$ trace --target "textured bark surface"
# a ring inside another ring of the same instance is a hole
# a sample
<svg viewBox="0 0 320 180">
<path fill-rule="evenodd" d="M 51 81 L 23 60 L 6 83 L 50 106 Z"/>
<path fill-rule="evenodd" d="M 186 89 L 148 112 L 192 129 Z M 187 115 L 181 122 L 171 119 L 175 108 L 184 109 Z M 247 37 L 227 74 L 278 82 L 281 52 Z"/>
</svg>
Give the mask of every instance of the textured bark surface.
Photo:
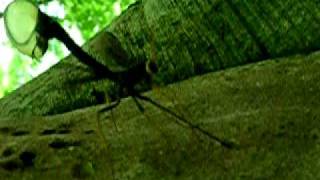
<svg viewBox="0 0 320 180">
<path fill-rule="evenodd" d="M 274 57 L 285 55 L 308 52 L 320 47 L 319 37 L 320 21 L 319 4 L 314 0 L 300 1 L 296 0 L 284 1 L 267 0 L 259 1 L 252 0 L 248 1 L 196 0 L 146 0 L 139 1 L 133 5 L 110 25 L 107 29 L 116 35 L 129 56 L 129 61 L 121 61 L 110 54 L 110 49 L 119 49 L 115 46 L 115 40 L 110 39 L 107 32 L 101 32 L 86 45 L 87 50 L 105 64 L 109 64 L 113 60 L 124 66 L 129 66 L 137 62 L 152 58 L 156 59 L 161 70 L 154 78 L 156 83 L 165 84 L 178 81 L 195 75 Z M 70 56 L 65 59 L 45 73 L 1 100 L 0 105 L 1 111 L 0 116 L 6 117 L 15 114 L 21 114 L 44 115 L 60 113 L 101 103 L 91 92 L 95 89 L 105 96 L 109 85 L 108 81 L 83 81 L 84 78 L 90 79 L 93 75 L 85 68 L 76 68 L 77 60 Z"/>
<path fill-rule="evenodd" d="M 2 119 L 0 123 L 0 171 L 1 179 L 54 179 L 160 179 L 229 179 L 319 179 L 320 143 L 320 92 L 320 53 L 307 56 L 298 56 L 285 59 L 279 59 L 231 69 L 194 78 L 183 82 L 159 89 L 159 93 L 148 93 L 147 95 L 184 116 L 190 121 L 213 133 L 222 138 L 228 139 L 239 144 L 239 149 L 226 149 L 199 133 L 175 123 L 175 119 L 157 108 L 143 103 L 146 109 L 145 116 L 139 112 L 131 98 L 125 99 L 113 112 L 113 120 L 110 112 L 99 117 L 96 112 L 101 106 L 88 108 L 50 117 L 33 117 Z M 99 120 L 101 129 L 98 128 L 97 117 Z"/>
<path fill-rule="evenodd" d="M 106 95 L 111 85 L 108 80 L 93 80 L 93 72 L 79 63 L 71 56 L 66 58 L 37 78 L 0 100 L 0 179 L 51 179 L 160 179 L 262 179 L 319 179 L 320 123 L 320 92 L 320 54 L 316 53 L 309 55 L 308 52 L 319 48 L 319 23 L 320 15 L 318 2 L 314 0 L 299 1 L 295 0 L 286 1 L 264 0 L 259 1 L 159 0 L 143 0 L 133 5 L 106 29 L 116 35 L 127 54 L 119 53 L 116 40 L 111 38 L 107 32 L 101 32 L 84 47 L 102 62 L 117 70 L 116 63 L 125 68 L 142 61 L 155 58 L 161 70 L 154 78 L 156 82 L 166 84 L 182 80 L 195 75 L 280 56 L 303 53 L 307 54 L 272 60 L 229 69 L 197 77 L 161 88 L 146 94 L 158 102 L 185 117 L 191 122 L 222 138 L 227 139 L 239 144 L 239 149 L 225 149 L 199 132 L 175 123 L 175 118 L 144 102 L 145 114 L 140 113 L 131 98 L 123 99 L 122 103 L 113 111 L 98 115 L 97 111 L 104 107 L 103 102 L 100 97 Z M 119 60 L 119 54 L 130 57 L 128 60 Z"/>
</svg>

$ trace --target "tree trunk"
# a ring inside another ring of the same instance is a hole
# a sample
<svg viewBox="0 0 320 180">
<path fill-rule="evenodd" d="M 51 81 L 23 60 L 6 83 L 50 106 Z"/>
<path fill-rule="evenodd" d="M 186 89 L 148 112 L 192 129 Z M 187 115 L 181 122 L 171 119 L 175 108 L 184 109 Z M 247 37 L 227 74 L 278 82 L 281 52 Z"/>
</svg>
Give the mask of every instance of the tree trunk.
<svg viewBox="0 0 320 180">
<path fill-rule="evenodd" d="M 2 177 L 17 179 L 22 176 L 28 179 L 38 179 L 42 177 L 56 178 L 121 179 L 172 179 L 177 178 L 186 179 L 243 178 L 247 179 L 276 177 L 292 179 L 302 177 L 318 179 L 319 159 L 319 107 L 319 54 L 312 54 L 250 65 L 194 78 L 184 82 L 163 88 L 148 95 L 194 124 L 219 137 L 233 142 L 238 145 L 236 149 L 227 149 L 194 128 L 193 130 L 185 124 L 177 124 L 175 118 L 157 108 L 143 103 L 145 110 L 144 116 L 131 99 L 125 99 L 113 112 L 97 113 L 104 105 L 95 106 L 102 103 L 100 96 L 106 96 L 112 84 L 108 79 L 94 80 L 94 73 L 70 55 L 46 72 L 1 100 L 0 127 L 0 173 Z M 310 52 L 319 48 L 320 11 L 316 1 L 309 0 L 303 1 L 292 0 L 286 1 L 264 0 L 260 1 L 168 0 L 144 0 L 136 3 L 120 16 L 104 31 L 100 33 L 85 45 L 85 49 L 101 61 L 115 69 L 114 64 L 129 67 L 141 61 L 156 60 L 160 69 L 153 79 L 156 83 L 167 84 L 209 72 L 277 57 Z M 118 40 L 126 52 L 120 50 Z M 109 32 L 114 34 L 118 39 L 113 39 Z M 119 56 L 130 57 L 126 59 Z"/>
</svg>

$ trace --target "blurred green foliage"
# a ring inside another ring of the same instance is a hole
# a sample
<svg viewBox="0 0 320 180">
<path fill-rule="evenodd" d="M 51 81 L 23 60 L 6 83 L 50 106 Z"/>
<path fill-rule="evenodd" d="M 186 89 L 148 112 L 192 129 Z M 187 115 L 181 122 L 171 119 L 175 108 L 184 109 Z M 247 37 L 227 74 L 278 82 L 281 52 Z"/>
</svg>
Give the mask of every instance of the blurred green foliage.
<svg viewBox="0 0 320 180">
<path fill-rule="evenodd" d="M 109 1 L 101 0 L 95 0 L 91 1 L 83 0 L 58 0 L 64 7 L 66 14 L 65 18 L 60 21 L 66 21 L 70 22 L 74 25 L 77 25 L 79 29 L 80 29 L 85 40 L 87 40 L 95 34 L 95 33 L 108 24 L 118 15 L 114 8 L 116 4 L 119 4 L 122 11 L 128 7 L 132 3 L 137 0 L 107 0 Z M 51 2 L 53 0 L 36 0 L 36 3 L 45 5 Z"/>
<path fill-rule="evenodd" d="M 65 12 L 65 17 L 61 19 L 62 18 L 57 17 L 58 21 L 62 24 L 68 24 L 69 27 L 74 26 L 78 27 L 84 40 L 87 41 L 99 31 L 111 22 L 119 13 L 125 9 L 132 3 L 137 0 L 110 0 L 106 1 L 102 0 L 95 0 L 91 1 L 83 0 L 57 0 Z M 23 84 L 32 79 L 32 75 L 30 73 L 30 69 L 36 69 L 38 65 L 35 59 L 33 62 L 16 51 L 15 52 L 13 58 L 10 63 L 8 71 L 9 75 L 9 83 L 4 83 L 6 80 L 5 74 L 0 67 L 0 98 L 9 93 Z M 58 59 L 61 59 L 64 55 L 61 43 L 54 42 L 50 44 L 49 51 L 55 54 Z M 33 0 L 36 4 L 46 6 L 54 0 Z"/>
</svg>

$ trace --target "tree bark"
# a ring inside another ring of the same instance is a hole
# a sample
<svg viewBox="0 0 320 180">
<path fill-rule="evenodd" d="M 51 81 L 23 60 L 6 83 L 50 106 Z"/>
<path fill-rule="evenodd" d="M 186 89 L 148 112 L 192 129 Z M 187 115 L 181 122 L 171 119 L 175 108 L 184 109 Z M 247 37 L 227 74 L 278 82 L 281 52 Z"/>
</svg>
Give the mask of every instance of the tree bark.
<svg viewBox="0 0 320 180">
<path fill-rule="evenodd" d="M 146 113 L 141 113 L 130 98 L 123 99 L 121 104 L 111 112 L 97 113 L 104 105 L 101 97 L 106 96 L 112 85 L 108 79 L 94 80 L 94 73 L 71 56 L 67 57 L 43 74 L 4 98 L 0 102 L 0 177 L 15 179 L 63 178 L 88 179 L 174 179 L 235 179 L 278 178 L 282 179 L 305 178 L 316 179 L 320 177 L 319 170 L 319 110 L 320 87 L 319 80 L 319 53 L 272 60 L 235 68 L 194 78 L 147 93 L 148 96 L 184 117 L 190 122 L 223 139 L 230 140 L 238 145 L 238 149 L 226 149 L 200 132 L 187 126 L 168 114 L 147 103 L 142 103 Z M 209 72 L 277 57 L 310 52 L 319 48 L 319 9 L 316 1 L 308 0 L 273 1 L 207 0 L 143 0 L 134 4 L 103 31 L 87 43 L 84 48 L 103 63 L 109 65 L 112 69 L 127 68 L 141 61 L 154 60 L 158 63 L 160 70 L 154 77 L 155 83 L 168 84 Z M 110 37 L 110 31 L 117 39 Z M 121 51 L 120 45 L 124 48 L 125 52 Z"/>
<path fill-rule="evenodd" d="M 97 111 L 104 107 L 100 105 L 53 116 L 39 117 L 9 118 L 0 120 L 0 174 L 3 179 L 68 179 L 223 179 L 257 179 L 261 178 L 274 179 L 316 179 L 320 178 L 319 169 L 320 105 L 319 101 L 320 95 L 320 54 L 316 53 L 305 57 L 301 56 L 274 60 L 231 69 L 198 77 L 162 88 L 157 92 L 152 92 L 147 95 L 184 117 L 190 122 L 221 138 L 238 144 L 237 149 L 227 149 L 198 131 L 177 123 L 174 117 L 145 102 L 141 103 L 145 108 L 145 114 L 140 113 L 133 100 L 128 97 L 112 112 L 106 112 L 98 116 Z"/>
</svg>

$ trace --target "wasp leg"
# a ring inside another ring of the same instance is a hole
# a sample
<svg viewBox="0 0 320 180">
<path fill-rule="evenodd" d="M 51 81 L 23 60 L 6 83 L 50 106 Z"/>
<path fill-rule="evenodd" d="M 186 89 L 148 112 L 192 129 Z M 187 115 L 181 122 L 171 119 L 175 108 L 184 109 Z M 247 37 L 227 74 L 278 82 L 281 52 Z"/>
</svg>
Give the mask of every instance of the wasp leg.
<svg viewBox="0 0 320 180">
<path fill-rule="evenodd" d="M 237 148 L 238 146 L 238 145 L 234 143 L 220 138 L 203 129 L 197 125 L 193 124 L 183 117 L 179 115 L 167 108 L 156 102 L 150 98 L 139 94 L 137 94 L 136 97 L 153 105 L 157 107 L 163 111 L 175 117 L 177 121 L 181 121 L 192 129 L 194 129 L 205 135 L 211 139 L 217 142 L 224 147 L 230 149 Z"/>
<path fill-rule="evenodd" d="M 104 113 L 108 111 L 112 112 L 111 113 L 111 118 L 117 131 L 118 131 L 118 129 L 115 121 L 113 117 L 113 112 L 112 110 L 120 104 L 120 99 L 117 99 L 117 100 L 108 105 L 104 107 L 99 110 L 98 110 L 97 114 L 98 112 L 98 123 L 100 126 L 100 114 Z"/>
<path fill-rule="evenodd" d="M 141 103 L 139 102 L 135 96 L 132 96 L 132 97 L 140 112 L 143 113 L 145 112 L 145 110 Z"/>
<path fill-rule="evenodd" d="M 116 123 L 113 112 L 113 109 L 110 110 L 111 115 L 111 119 L 112 119 L 114 125 L 117 132 L 120 132 Z"/>
<path fill-rule="evenodd" d="M 102 126 L 100 122 L 100 114 L 104 113 L 110 110 L 111 114 L 111 118 L 113 122 L 117 132 L 118 132 L 118 129 L 115 121 L 113 117 L 113 112 L 112 110 L 120 104 L 120 99 L 117 99 L 117 100 L 108 105 L 104 107 L 99 110 L 98 109 L 96 121 L 97 121 L 97 127 L 98 133 L 102 140 L 104 149 L 111 152 L 111 144 L 108 145 L 107 140 L 102 130 Z M 113 162 L 112 156 L 107 156 L 110 158 L 108 158 L 111 163 L 111 172 L 113 179 L 115 179 L 114 175 L 114 171 Z"/>
<path fill-rule="evenodd" d="M 137 106 L 139 110 L 144 116 L 147 120 L 149 120 L 150 123 L 151 121 L 150 122 L 151 118 L 149 117 L 147 113 L 145 113 L 145 110 L 142 104 L 138 101 L 137 97 L 133 96 L 132 97 Z"/>
<path fill-rule="evenodd" d="M 111 110 L 116 107 L 120 104 L 120 99 L 117 100 L 108 105 L 104 107 L 99 110 L 98 109 L 98 113 L 101 113 Z"/>
</svg>

